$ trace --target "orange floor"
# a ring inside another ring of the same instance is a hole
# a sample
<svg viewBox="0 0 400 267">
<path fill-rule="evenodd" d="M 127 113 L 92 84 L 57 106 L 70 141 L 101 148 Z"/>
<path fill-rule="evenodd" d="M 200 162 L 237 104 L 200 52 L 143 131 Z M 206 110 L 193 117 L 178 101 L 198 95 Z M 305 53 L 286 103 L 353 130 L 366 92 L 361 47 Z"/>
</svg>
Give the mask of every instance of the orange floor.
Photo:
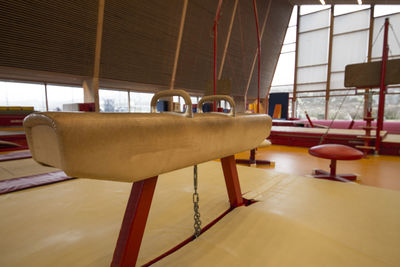
<svg viewBox="0 0 400 267">
<path fill-rule="evenodd" d="M 354 161 L 338 161 L 337 168 L 337 173 L 354 173 L 359 175 L 359 183 L 361 184 L 390 189 L 400 190 L 400 157 L 396 156 L 369 155 L 368 158 Z M 313 169 L 323 169 L 328 171 L 330 162 L 329 160 L 314 157 L 308 154 L 308 148 L 273 145 L 269 147 L 258 149 L 256 156 L 257 159 L 270 160 L 275 161 L 275 170 L 279 172 L 302 175 L 310 175 Z M 249 152 L 236 154 L 236 158 L 249 158 Z M 269 167 L 260 167 L 263 168 L 271 168 Z"/>
</svg>

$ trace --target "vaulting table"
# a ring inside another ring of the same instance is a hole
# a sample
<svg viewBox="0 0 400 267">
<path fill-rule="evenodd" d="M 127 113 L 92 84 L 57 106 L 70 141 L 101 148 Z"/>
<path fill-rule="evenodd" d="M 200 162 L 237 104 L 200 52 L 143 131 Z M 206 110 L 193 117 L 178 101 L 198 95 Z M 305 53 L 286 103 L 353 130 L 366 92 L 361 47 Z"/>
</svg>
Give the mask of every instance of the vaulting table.
<svg viewBox="0 0 400 267">
<path fill-rule="evenodd" d="M 310 154 L 316 157 L 323 158 L 331 160 L 330 169 L 330 173 L 322 170 L 315 170 L 312 175 L 316 178 L 335 180 L 345 182 L 349 180 L 356 180 L 357 176 L 353 174 L 336 174 L 336 166 L 337 160 L 356 160 L 360 159 L 365 155 L 360 151 L 348 146 L 337 144 L 323 144 L 325 145 L 320 145 L 309 148 L 309 154 Z"/>
</svg>

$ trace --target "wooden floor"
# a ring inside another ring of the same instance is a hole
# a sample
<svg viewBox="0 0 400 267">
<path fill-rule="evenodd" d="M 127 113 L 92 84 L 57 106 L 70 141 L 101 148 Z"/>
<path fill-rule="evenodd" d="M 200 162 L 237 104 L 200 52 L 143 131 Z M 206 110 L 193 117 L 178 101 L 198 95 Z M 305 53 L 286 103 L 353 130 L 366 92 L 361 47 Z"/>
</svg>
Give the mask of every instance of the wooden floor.
<svg viewBox="0 0 400 267">
<path fill-rule="evenodd" d="M 369 155 L 368 158 L 354 161 L 338 161 L 337 168 L 337 173 L 354 173 L 359 175 L 359 183 L 361 184 L 389 189 L 400 190 L 400 157 L 396 156 L 373 155 Z M 275 171 L 299 175 L 310 175 L 313 169 L 323 169 L 328 171 L 330 162 L 329 160 L 314 157 L 308 154 L 308 148 L 293 147 L 287 146 L 272 145 L 270 147 L 258 149 L 256 157 L 258 159 L 275 161 Z M 249 152 L 236 154 L 236 158 L 249 158 Z M 263 166 L 262 168 L 272 168 Z"/>
</svg>

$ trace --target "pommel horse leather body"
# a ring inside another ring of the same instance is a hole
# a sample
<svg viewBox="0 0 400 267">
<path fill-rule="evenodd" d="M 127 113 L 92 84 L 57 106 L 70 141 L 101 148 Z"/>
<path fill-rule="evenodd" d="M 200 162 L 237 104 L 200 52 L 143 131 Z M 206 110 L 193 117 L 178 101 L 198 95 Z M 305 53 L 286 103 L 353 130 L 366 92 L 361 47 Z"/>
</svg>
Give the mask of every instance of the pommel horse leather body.
<svg viewBox="0 0 400 267">
<path fill-rule="evenodd" d="M 196 114 L 191 118 L 171 113 L 129 113 L 121 114 L 111 113 L 72 113 L 49 112 L 32 114 L 25 119 L 24 124 L 28 142 L 33 157 L 37 162 L 62 169 L 68 176 L 128 182 L 134 182 L 178 169 L 190 166 L 211 160 L 222 158 L 257 147 L 269 135 L 272 123 L 270 118 L 266 115 L 238 115 L 234 117 L 224 114 L 212 113 Z"/>
<path fill-rule="evenodd" d="M 269 136 L 272 122 L 268 115 L 236 115 L 233 100 L 227 96 L 206 96 L 198 104 L 200 111 L 202 102 L 219 99 L 230 102 L 231 110 L 230 114 L 212 113 L 192 115 L 192 107 L 189 95 L 181 90 L 169 90 L 156 93 L 151 102 L 152 113 L 154 112 L 158 98 L 177 94 L 183 97 L 187 105 L 184 115 L 175 113 L 127 114 L 103 113 L 36 113 L 23 120 L 29 147 L 35 160 L 42 164 L 60 168 L 69 176 L 128 182 L 133 182 L 132 188 L 111 264 L 112 267 L 134 266 L 136 263 L 158 175 L 171 171 L 220 158 L 222 164 L 229 201 L 232 209 L 244 204 L 233 154 L 255 148 Z"/>
</svg>

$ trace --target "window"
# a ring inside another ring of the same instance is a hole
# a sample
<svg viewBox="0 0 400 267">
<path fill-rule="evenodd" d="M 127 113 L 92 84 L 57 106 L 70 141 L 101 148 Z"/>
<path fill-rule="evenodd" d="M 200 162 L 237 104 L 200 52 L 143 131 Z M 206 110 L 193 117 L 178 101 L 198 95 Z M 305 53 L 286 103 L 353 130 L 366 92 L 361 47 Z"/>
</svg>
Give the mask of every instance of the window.
<svg viewBox="0 0 400 267">
<path fill-rule="evenodd" d="M 192 104 L 197 104 L 198 102 L 199 97 L 190 97 L 192 102 Z"/>
<path fill-rule="evenodd" d="M 400 120 L 400 94 L 390 94 L 386 95 L 385 104 L 384 120 Z"/>
<path fill-rule="evenodd" d="M 304 15 L 312 13 L 326 9 L 329 9 L 330 7 L 330 5 L 303 5 L 305 6 L 301 6 L 300 11 L 300 15 Z"/>
<path fill-rule="evenodd" d="M 296 83 L 297 95 L 297 117 L 304 119 L 306 110 L 312 119 L 323 119 L 325 115 L 325 96 L 328 65 L 329 39 L 331 11 L 330 6 L 310 6 L 306 9 L 313 10 L 313 12 L 304 12 L 305 8 L 302 6 L 300 10 L 299 27 L 298 47 L 297 77 Z"/>
<path fill-rule="evenodd" d="M 384 26 L 385 18 L 389 18 L 390 27 L 389 28 L 388 35 L 389 55 L 389 59 L 400 58 L 400 13 L 396 13 L 388 16 L 376 18 L 374 23 L 373 36 L 374 44 L 372 50 L 372 56 L 373 60 L 381 60 L 382 56 L 384 29 L 383 31 Z"/>
<path fill-rule="evenodd" d="M 345 89 L 344 85 L 345 67 L 349 64 L 362 63 L 367 62 L 369 36 L 370 12 L 369 6 L 349 5 L 337 5 L 334 10 L 335 15 L 333 28 L 332 47 L 332 57 L 330 79 L 330 85 L 331 95 L 339 94 L 340 95 L 346 95 L 348 91 L 332 91 L 335 90 L 341 90 Z M 329 99 L 329 110 L 327 115 L 329 119 L 333 119 L 339 107 L 338 105 L 344 97 L 333 97 Z M 350 110 L 346 111 L 350 97 L 348 97 L 337 116 L 336 119 L 352 120 L 354 111 Z M 358 106 L 358 101 L 364 102 L 363 98 L 357 98 L 353 104 Z M 363 113 L 363 105 L 360 112 Z M 356 107 L 352 106 L 353 110 Z"/>
<path fill-rule="evenodd" d="M 378 17 L 392 14 L 396 13 L 400 13 L 400 5 L 375 5 L 374 12 L 374 17 Z"/>
<path fill-rule="evenodd" d="M 354 12 L 365 9 L 369 9 L 370 7 L 370 5 L 335 5 L 334 8 L 334 16 L 337 16 Z"/>
<path fill-rule="evenodd" d="M 100 111 L 103 112 L 128 112 L 129 110 L 128 96 L 128 92 L 126 91 L 108 90 L 100 89 L 99 91 Z"/>
<path fill-rule="evenodd" d="M 352 119 L 362 120 L 363 116 L 364 96 L 360 95 L 355 96 L 351 95 L 343 96 L 347 94 L 347 92 L 342 92 L 342 96 L 337 96 L 331 96 L 329 100 L 329 114 L 328 119 L 345 120 L 354 120 Z"/>
<path fill-rule="evenodd" d="M 284 41 L 276 68 L 271 86 L 270 92 L 293 92 L 294 75 L 295 67 L 296 40 L 297 10 L 296 5 L 293 9 L 288 28 L 287 29 Z"/>
<path fill-rule="evenodd" d="M 344 88 L 344 82 L 345 66 L 351 64 L 368 62 L 368 43 L 372 41 L 371 61 L 382 60 L 383 28 L 385 19 L 389 18 L 390 25 L 389 32 L 389 59 L 400 59 L 400 5 L 375 5 L 374 11 L 373 28 L 370 24 L 372 10 L 370 5 L 334 5 L 333 10 L 333 21 L 331 21 L 331 5 L 306 5 L 300 7 L 299 19 L 293 11 L 272 83 L 270 92 L 292 92 L 296 88 L 296 100 L 293 114 L 300 118 L 305 118 L 305 110 L 313 119 L 334 118 L 343 100 L 343 104 L 335 119 L 353 119 L 356 114 L 356 119 L 362 119 L 364 112 L 364 96 L 354 94 L 355 88 Z M 388 88 L 385 107 L 385 120 L 400 120 L 400 89 L 398 85 L 393 85 Z M 378 108 L 378 95 L 374 94 L 373 99 L 373 117 L 377 116 L 376 112 Z M 328 114 L 325 114 L 326 94 L 329 79 L 329 93 Z M 331 61 L 328 63 L 330 42 L 332 50 Z M 292 82 L 296 73 L 296 86 Z M 372 30 L 372 40 L 369 40 L 370 30 Z M 296 41 L 296 28 L 298 27 L 298 37 Z M 297 52 L 297 67 L 294 64 Z M 330 31 L 332 31 L 332 37 L 330 40 Z M 295 26 L 298 20 L 300 25 Z M 298 51 L 295 51 L 297 42 Z M 372 89 L 377 92 L 377 88 Z"/>
<path fill-rule="evenodd" d="M 47 89 L 48 109 L 50 111 L 62 111 L 63 109 L 63 104 L 79 103 L 83 103 L 84 101 L 84 97 L 83 88 L 79 87 L 60 86 L 54 85 L 47 85 Z"/>
<path fill-rule="evenodd" d="M 305 111 L 306 112 L 307 112 L 309 116 L 312 120 L 319 120 L 324 119 L 325 107 L 325 97 L 310 97 L 306 98 L 298 98 L 297 101 L 297 116 L 295 117 L 302 119 L 306 119 Z"/>
<path fill-rule="evenodd" d="M 35 111 L 46 111 L 46 100 L 45 95 L 44 84 L 25 83 L 9 82 L 2 81 L 0 84 L 0 106 L 33 106 Z"/>
<path fill-rule="evenodd" d="M 399 121 L 400 119 L 400 94 L 387 94 L 385 98 L 385 102 L 384 119 L 385 120 Z M 373 95 L 372 108 L 372 116 L 376 118 L 377 116 L 379 104 L 379 94 L 377 89 L 376 91 L 377 93 Z"/>
<path fill-rule="evenodd" d="M 153 93 L 146 93 L 134 92 L 130 92 L 130 107 L 131 112 L 150 112 L 150 106 L 151 100 L 154 95 Z"/>
</svg>

